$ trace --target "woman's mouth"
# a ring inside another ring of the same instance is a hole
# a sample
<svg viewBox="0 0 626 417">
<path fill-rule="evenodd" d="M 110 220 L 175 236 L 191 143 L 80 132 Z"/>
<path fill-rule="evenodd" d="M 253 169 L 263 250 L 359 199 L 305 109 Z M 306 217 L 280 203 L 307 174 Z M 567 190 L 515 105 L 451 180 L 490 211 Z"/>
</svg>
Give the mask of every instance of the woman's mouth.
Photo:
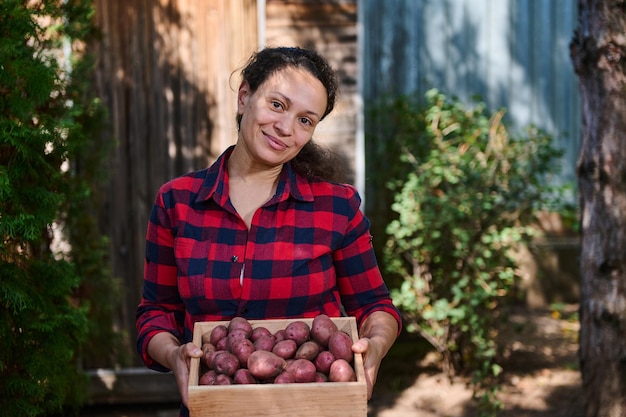
<svg viewBox="0 0 626 417">
<path fill-rule="evenodd" d="M 281 151 L 287 148 L 288 147 L 285 143 L 278 139 L 270 135 L 264 135 L 266 139 L 266 141 L 272 149 L 279 151 Z"/>
</svg>

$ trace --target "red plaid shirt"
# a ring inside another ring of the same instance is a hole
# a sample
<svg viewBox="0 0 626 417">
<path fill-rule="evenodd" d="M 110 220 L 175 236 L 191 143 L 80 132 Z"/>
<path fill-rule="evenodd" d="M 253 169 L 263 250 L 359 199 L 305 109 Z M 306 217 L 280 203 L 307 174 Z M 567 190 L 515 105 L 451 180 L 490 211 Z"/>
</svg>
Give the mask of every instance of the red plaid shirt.
<svg viewBox="0 0 626 417">
<path fill-rule="evenodd" d="M 342 315 L 342 307 L 348 315 L 355 316 L 359 325 L 373 311 L 385 311 L 395 316 L 400 326 L 400 316 L 393 304 L 376 262 L 369 231 L 369 223 L 360 210 L 360 197 L 352 186 L 307 179 L 297 175 L 287 163 L 281 174 L 275 196 L 255 213 L 249 230 L 236 212 L 229 199 L 226 161 L 231 151 L 231 147 L 210 168 L 180 177 L 163 185 L 157 194 L 148 225 L 142 299 L 137 310 L 138 350 L 147 366 L 159 370 L 166 370 L 147 356 L 147 345 L 152 336 L 161 331 L 171 332 L 182 342 L 192 341 L 193 322 L 202 321 L 229 320 L 237 315 L 252 319 L 313 317 L 321 313 L 336 317 Z"/>
</svg>

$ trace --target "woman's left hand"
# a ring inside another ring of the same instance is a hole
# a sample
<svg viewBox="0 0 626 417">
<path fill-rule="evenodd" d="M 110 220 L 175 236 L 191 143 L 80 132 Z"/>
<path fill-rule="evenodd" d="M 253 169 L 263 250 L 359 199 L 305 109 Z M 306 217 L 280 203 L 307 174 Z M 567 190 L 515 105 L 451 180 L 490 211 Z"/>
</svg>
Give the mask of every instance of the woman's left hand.
<svg viewBox="0 0 626 417">
<path fill-rule="evenodd" d="M 380 344 L 369 338 L 365 337 L 360 339 L 352 345 L 352 351 L 355 353 L 359 353 L 363 355 L 363 359 L 367 389 L 367 399 L 370 400 L 372 395 L 374 385 L 375 385 L 380 365 L 384 356 L 381 351 Z"/>
<path fill-rule="evenodd" d="M 367 399 L 370 400 L 373 392 L 381 362 L 396 339 L 398 331 L 398 324 L 395 318 L 386 312 L 379 311 L 373 313 L 365 319 L 360 329 L 360 339 L 352 345 L 352 351 L 363 355 L 364 368 L 367 387 Z"/>
</svg>

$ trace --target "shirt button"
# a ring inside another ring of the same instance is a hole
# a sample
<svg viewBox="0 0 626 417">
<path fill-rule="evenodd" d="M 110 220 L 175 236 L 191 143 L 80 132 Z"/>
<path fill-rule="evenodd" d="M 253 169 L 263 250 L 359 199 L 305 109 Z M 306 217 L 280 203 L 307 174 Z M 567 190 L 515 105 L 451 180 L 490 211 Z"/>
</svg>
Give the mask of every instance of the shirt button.
<svg viewBox="0 0 626 417">
<path fill-rule="evenodd" d="M 231 259 L 232 262 L 234 263 L 238 262 L 238 257 L 237 255 L 233 255 Z"/>
</svg>

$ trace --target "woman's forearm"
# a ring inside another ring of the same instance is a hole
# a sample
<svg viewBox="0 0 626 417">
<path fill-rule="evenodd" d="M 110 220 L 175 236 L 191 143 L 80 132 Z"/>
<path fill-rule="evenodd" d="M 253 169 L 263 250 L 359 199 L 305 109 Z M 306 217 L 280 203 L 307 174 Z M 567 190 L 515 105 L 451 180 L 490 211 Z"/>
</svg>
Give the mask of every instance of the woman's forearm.
<svg viewBox="0 0 626 417">
<path fill-rule="evenodd" d="M 148 345 L 147 352 L 152 359 L 170 370 L 174 370 L 174 364 L 173 362 L 176 350 L 180 347 L 180 343 L 175 336 L 168 332 L 161 332 L 152 337 Z"/>
</svg>

